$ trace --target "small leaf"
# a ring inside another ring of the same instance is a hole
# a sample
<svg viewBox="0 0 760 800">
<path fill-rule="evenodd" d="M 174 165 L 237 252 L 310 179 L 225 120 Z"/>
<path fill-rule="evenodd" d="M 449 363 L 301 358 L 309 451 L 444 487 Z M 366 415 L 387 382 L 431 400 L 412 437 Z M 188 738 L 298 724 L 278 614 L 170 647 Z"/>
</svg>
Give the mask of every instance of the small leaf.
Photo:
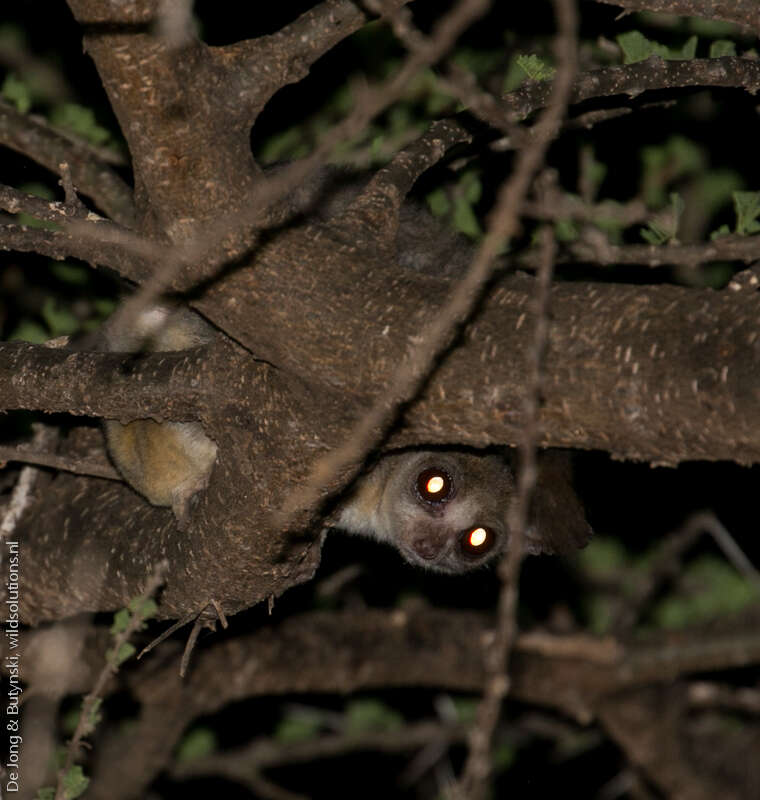
<svg viewBox="0 0 760 800">
<path fill-rule="evenodd" d="M 558 241 L 566 243 L 577 241 L 579 237 L 579 232 L 577 224 L 573 220 L 569 219 L 567 220 L 557 220 L 554 224 L 554 230 Z"/>
<path fill-rule="evenodd" d="M 510 743 L 501 743 L 495 747 L 492 753 L 492 761 L 494 772 L 497 774 L 507 771 L 515 762 L 517 758 L 517 749 Z"/>
<path fill-rule="evenodd" d="M 89 710 L 87 719 L 84 725 L 84 735 L 89 736 L 96 728 L 102 719 L 102 715 L 100 711 L 102 704 L 102 698 L 96 698 L 93 702 Z"/>
<path fill-rule="evenodd" d="M 0 93 L 7 101 L 15 106 L 18 112 L 25 114 L 30 110 L 32 103 L 32 97 L 31 92 L 27 84 L 19 79 L 14 73 L 9 73 L 6 77 L 0 89 Z"/>
<path fill-rule="evenodd" d="M 677 591 L 662 600 L 653 612 L 653 617 L 656 624 L 668 628 L 677 628 L 695 624 L 712 619 L 719 615 L 737 612 L 758 599 L 759 590 L 722 559 L 714 556 L 704 556 L 695 560 L 681 571 Z"/>
<path fill-rule="evenodd" d="M 476 699 L 470 698 L 454 697 L 452 700 L 458 721 L 464 725 L 470 725 L 475 722 L 479 704 Z"/>
<path fill-rule="evenodd" d="M 371 699 L 353 701 L 347 705 L 346 712 L 346 731 L 351 734 L 358 734 L 374 730 L 396 730 L 402 726 L 403 720 L 400 714 L 380 701 Z"/>
<path fill-rule="evenodd" d="M 321 722 L 317 714 L 304 714 L 294 713 L 287 716 L 279 722 L 275 730 L 274 735 L 277 741 L 286 744 L 307 741 L 317 737 L 322 726 Z"/>
<path fill-rule="evenodd" d="M 119 666 L 131 657 L 136 652 L 136 648 L 128 642 L 123 642 L 117 652 L 112 649 L 107 651 L 106 656 L 109 662 L 114 666 Z"/>
<path fill-rule="evenodd" d="M 28 319 L 23 319 L 11 333 L 8 338 L 9 341 L 24 341 L 35 344 L 41 344 L 51 338 L 47 330 L 37 323 Z"/>
<path fill-rule="evenodd" d="M 439 217 L 446 215 L 451 210 L 451 204 L 444 188 L 438 188 L 429 193 L 426 197 L 427 204 L 431 212 L 434 216 Z"/>
<path fill-rule="evenodd" d="M 63 777 L 62 784 L 66 800 L 74 800 L 82 795 L 87 789 L 89 782 L 89 778 L 85 776 L 81 766 L 73 765 Z"/>
<path fill-rule="evenodd" d="M 556 70 L 534 54 L 528 55 L 521 55 L 516 58 L 517 65 L 523 70 L 530 80 L 539 81 L 550 79 L 554 76 Z"/>
<path fill-rule="evenodd" d="M 64 283 L 74 286 L 84 286 L 88 284 L 92 272 L 85 267 L 64 262 L 50 262 L 49 268 L 54 277 Z"/>
<path fill-rule="evenodd" d="M 711 43 L 709 54 L 711 58 L 714 58 L 728 56 L 736 56 L 736 46 L 734 42 L 729 40 L 717 40 Z"/>
<path fill-rule="evenodd" d="M 478 238 L 483 234 L 472 207 L 465 198 L 458 197 L 455 201 L 454 212 L 452 221 L 456 230 L 473 238 Z"/>
<path fill-rule="evenodd" d="M 213 730 L 207 727 L 196 727 L 189 731 L 181 740 L 178 747 L 176 757 L 177 761 L 181 763 L 196 760 L 214 753 L 218 748 L 218 741 L 216 735 Z"/>
<path fill-rule="evenodd" d="M 125 631 L 131 619 L 131 615 L 127 608 L 123 608 L 114 613 L 113 621 L 110 630 L 111 634 L 117 634 Z"/>
<path fill-rule="evenodd" d="M 473 205 L 479 201 L 482 195 L 482 182 L 479 174 L 476 170 L 471 170 L 463 173 L 457 184 L 459 192 L 469 204 Z"/>
<path fill-rule="evenodd" d="M 736 225 L 736 233 L 740 235 L 749 235 L 760 231 L 760 222 L 756 219 L 760 213 L 760 192 L 742 191 L 735 191 L 733 195 L 734 206 L 737 220 Z"/>
<path fill-rule="evenodd" d="M 578 558 L 583 569 L 587 570 L 599 578 L 609 577 L 625 567 L 629 559 L 628 553 L 622 544 L 616 539 L 597 536 L 592 539 L 589 545 L 578 553 Z"/>
<path fill-rule="evenodd" d="M 54 800 L 55 796 L 55 787 L 43 787 L 38 790 L 35 800 Z"/>
<path fill-rule="evenodd" d="M 618 35 L 617 41 L 623 52 L 625 64 L 632 64 L 655 55 L 667 60 L 685 60 L 694 58 L 698 41 L 697 36 L 691 36 L 680 49 L 668 47 L 653 40 L 648 39 L 639 31 L 634 30 Z"/>
<path fill-rule="evenodd" d="M 671 193 L 670 197 L 671 207 L 668 213 L 658 219 L 654 219 L 649 222 L 646 228 L 640 230 L 641 235 L 650 245 L 661 245 L 675 240 L 677 235 L 679 221 L 684 208 L 684 204 L 682 199 L 678 193 Z"/>
<path fill-rule="evenodd" d="M 132 599 L 128 606 L 129 610 L 134 614 L 138 615 L 143 621 L 151 618 L 157 614 L 158 606 L 152 598 L 144 598 L 138 597 Z"/>
<path fill-rule="evenodd" d="M 70 335 L 78 331 L 80 327 L 79 321 L 76 317 L 70 310 L 59 308 L 53 297 L 47 297 L 44 302 L 41 314 L 51 333 L 52 337 Z"/>
<path fill-rule="evenodd" d="M 641 32 L 635 30 L 621 34 L 616 37 L 617 41 L 623 52 L 624 58 L 624 64 L 630 64 L 647 59 L 655 53 L 655 43 L 647 39 Z"/>
<path fill-rule="evenodd" d="M 724 224 L 710 234 L 711 241 L 714 241 L 723 237 L 731 234 L 730 227 L 726 224 Z"/>
<path fill-rule="evenodd" d="M 111 137 L 110 132 L 105 128 L 97 124 L 94 112 L 89 108 L 73 103 L 65 103 L 55 107 L 51 112 L 49 120 L 52 125 L 66 129 L 95 145 L 105 144 Z"/>
</svg>

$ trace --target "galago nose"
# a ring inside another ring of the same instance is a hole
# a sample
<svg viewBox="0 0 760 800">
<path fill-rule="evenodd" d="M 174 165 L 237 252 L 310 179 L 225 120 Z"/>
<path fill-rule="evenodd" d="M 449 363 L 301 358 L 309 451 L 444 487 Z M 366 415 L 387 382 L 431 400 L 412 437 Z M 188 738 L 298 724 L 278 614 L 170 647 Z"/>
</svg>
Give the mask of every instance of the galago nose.
<svg viewBox="0 0 760 800">
<path fill-rule="evenodd" d="M 412 548 L 419 557 L 425 560 L 433 560 L 441 553 L 441 543 L 435 539 L 422 537 L 417 539 L 412 542 Z"/>
</svg>

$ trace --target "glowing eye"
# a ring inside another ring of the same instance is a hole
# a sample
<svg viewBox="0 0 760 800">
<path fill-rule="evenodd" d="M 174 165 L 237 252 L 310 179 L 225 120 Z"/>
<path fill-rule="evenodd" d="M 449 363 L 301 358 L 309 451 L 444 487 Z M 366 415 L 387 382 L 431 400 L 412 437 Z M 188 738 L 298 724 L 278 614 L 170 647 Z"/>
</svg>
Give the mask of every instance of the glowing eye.
<svg viewBox="0 0 760 800">
<path fill-rule="evenodd" d="M 486 542 L 488 535 L 485 529 L 481 527 L 479 527 L 470 532 L 468 539 L 469 544 L 473 547 L 481 547 Z"/>
<path fill-rule="evenodd" d="M 431 495 L 435 495 L 439 494 L 444 487 L 445 482 L 442 476 L 436 475 L 428 480 L 425 487 L 426 491 Z"/>
<path fill-rule="evenodd" d="M 494 546 L 496 539 L 495 533 L 489 528 L 479 526 L 468 529 L 462 533 L 460 540 L 460 546 L 462 551 L 466 556 L 477 557 L 481 556 L 489 552 Z"/>
<path fill-rule="evenodd" d="M 443 470 L 435 468 L 430 468 L 422 471 L 417 477 L 416 484 L 416 491 L 422 499 L 432 503 L 441 502 L 449 499 L 453 492 L 453 482 L 450 475 Z"/>
</svg>

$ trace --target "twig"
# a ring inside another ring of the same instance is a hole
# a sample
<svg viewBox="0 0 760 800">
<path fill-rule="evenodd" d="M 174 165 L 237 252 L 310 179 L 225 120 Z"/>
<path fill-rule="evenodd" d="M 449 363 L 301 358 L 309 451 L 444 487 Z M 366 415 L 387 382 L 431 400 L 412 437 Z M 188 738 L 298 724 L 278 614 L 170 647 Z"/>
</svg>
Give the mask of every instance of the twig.
<svg viewBox="0 0 760 800">
<path fill-rule="evenodd" d="M 536 301 L 536 325 L 532 349 L 527 358 L 531 372 L 527 381 L 523 413 L 524 437 L 519 451 L 520 465 L 516 497 L 509 507 L 507 521 L 510 534 L 510 548 L 500 562 L 498 571 L 502 586 L 499 598 L 497 626 L 487 657 L 488 676 L 483 697 L 469 739 L 469 751 L 457 790 L 463 797 L 476 799 L 484 796 L 491 767 L 490 748 L 502 701 L 509 688 L 507 675 L 510 653 L 517 631 L 516 616 L 519 574 L 523 556 L 530 501 L 537 477 L 536 448 L 539 439 L 538 418 L 544 354 L 548 339 L 548 309 L 556 246 L 547 229 L 543 235 L 541 266 L 539 271 Z M 577 18 L 574 0 L 555 0 L 554 6 L 558 29 L 556 47 L 558 66 L 548 107 L 534 128 L 535 137 L 531 145 L 520 152 L 512 179 L 503 189 L 502 196 L 509 196 L 511 184 L 516 184 L 510 204 L 498 209 L 510 218 L 513 226 L 529 181 L 543 159 L 549 143 L 559 127 L 567 108 L 577 67 Z M 518 183 L 518 174 L 524 183 Z"/>
<path fill-rule="evenodd" d="M 706 681 L 697 681 L 690 685 L 688 693 L 689 702 L 693 707 L 704 708 L 720 708 L 733 710 L 755 715 L 760 714 L 760 690 L 752 688 L 739 688 Z"/>
<path fill-rule="evenodd" d="M 644 577 L 636 583 L 635 590 L 623 598 L 623 603 L 615 616 L 611 628 L 617 632 L 623 633 L 632 629 L 643 611 L 658 592 L 663 584 L 677 576 L 680 571 L 684 555 L 705 531 L 711 535 L 735 569 L 757 588 L 760 589 L 760 574 L 741 550 L 727 530 L 711 512 L 700 512 L 693 515 L 678 529 L 667 536 L 658 547 L 656 554 Z"/>
<path fill-rule="evenodd" d="M 572 255 L 572 260 L 588 262 L 605 266 L 611 266 L 631 264 L 649 267 L 659 267 L 669 265 L 690 267 L 694 268 L 706 263 L 718 261 L 741 261 L 747 263 L 760 259 L 760 243 L 757 238 L 731 235 L 704 244 L 632 245 L 617 246 L 610 244 L 605 234 L 601 232 L 585 231 L 581 241 L 568 245 L 566 249 Z M 535 258 L 529 255 L 520 260 L 526 263 L 535 263 Z M 570 259 L 560 256 L 559 263 L 565 263 Z"/>
<path fill-rule="evenodd" d="M 39 470 L 31 466 L 27 466 L 22 469 L 19 476 L 4 514 L 0 523 L 0 542 L 6 540 L 13 532 L 24 511 L 32 501 L 32 492 Z M 33 439 L 35 446 L 50 446 L 57 439 L 58 433 L 57 429 L 42 425 L 37 425 Z"/>
<path fill-rule="evenodd" d="M 78 751 L 84 737 L 92 731 L 94 713 L 102 698 L 107 682 L 118 669 L 118 655 L 121 649 L 144 623 L 144 618 L 140 610 L 153 596 L 164 581 L 164 577 L 169 567 L 168 561 L 163 561 L 157 565 L 146 581 L 145 588 L 136 605 L 136 609 L 123 630 L 114 636 L 111 651 L 114 657 L 108 657 L 91 690 L 84 698 L 75 730 L 66 748 L 66 756 L 63 766 L 59 769 L 55 796 L 55 800 L 66 800 L 66 792 L 64 784 L 65 777 L 71 768 L 78 755 Z"/>
<path fill-rule="evenodd" d="M 26 156 L 54 172 L 58 172 L 60 163 L 65 162 L 69 164 L 74 182 L 78 185 L 83 193 L 90 197 L 113 219 L 120 224 L 127 226 L 133 225 L 135 213 L 131 188 L 122 180 L 107 161 L 115 157 L 102 149 L 97 150 L 81 140 L 74 141 L 49 125 L 43 118 L 19 113 L 10 104 L 0 101 L 0 143 Z M 123 159 L 119 159 L 116 163 L 123 164 Z"/>
<path fill-rule="evenodd" d="M 200 775 L 217 774 L 245 784 L 255 791 L 259 790 L 263 770 L 274 767 L 305 763 L 324 758 L 332 758 L 356 752 L 367 751 L 394 753 L 423 749 L 431 745 L 443 745 L 443 751 L 453 743 L 464 741 L 465 729 L 461 724 L 436 721 L 424 721 L 405 725 L 401 728 L 388 731 L 347 732 L 323 735 L 302 742 L 284 743 L 266 738 L 254 740 L 246 747 L 178 764 L 172 768 L 172 774 L 179 779 Z"/>
<path fill-rule="evenodd" d="M 190 623 L 194 623 L 184 648 L 179 670 L 180 677 L 184 677 L 187 672 L 191 655 L 195 647 L 200 631 L 204 626 L 213 627 L 215 623 L 214 617 L 208 613 L 209 606 L 213 608 L 216 617 L 225 630 L 229 625 L 225 614 L 219 603 L 212 597 L 199 611 L 195 611 L 171 625 L 141 650 L 137 655 L 137 661 L 151 651 L 176 631 Z"/>
<path fill-rule="evenodd" d="M 712 512 L 703 512 L 692 517 L 692 523 L 710 534 L 734 568 L 759 590 L 760 588 L 760 573 L 739 547 L 733 537 Z"/>
<path fill-rule="evenodd" d="M 101 219 L 98 215 L 87 210 L 77 198 L 76 204 L 69 202 L 69 193 L 66 189 L 67 185 L 72 188 L 70 172 L 66 164 L 65 169 L 68 174 L 68 179 L 63 179 L 62 183 L 66 192 L 66 202 L 52 201 L 38 197 L 5 185 L 0 184 L 0 208 L 12 214 L 24 212 L 36 218 L 61 224 L 68 219 L 77 218 L 93 221 Z"/>
</svg>

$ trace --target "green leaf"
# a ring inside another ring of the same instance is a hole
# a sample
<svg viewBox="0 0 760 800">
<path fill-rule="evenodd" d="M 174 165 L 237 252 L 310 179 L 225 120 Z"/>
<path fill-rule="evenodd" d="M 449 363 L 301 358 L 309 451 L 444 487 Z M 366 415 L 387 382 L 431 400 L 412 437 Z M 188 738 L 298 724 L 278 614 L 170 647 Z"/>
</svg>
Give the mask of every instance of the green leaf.
<svg viewBox="0 0 760 800">
<path fill-rule="evenodd" d="M 492 762 L 494 771 L 498 774 L 507 771 L 515 762 L 517 758 L 517 750 L 513 744 L 509 743 L 501 743 L 495 747 L 492 753 Z"/>
<path fill-rule="evenodd" d="M 38 790 L 35 800 L 54 800 L 55 796 L 55 787 L 43 787 Z"/>
<path fill-rule="evenodd" d="M 623 52 L 624 60 L 624 64 L 629 64 L 638 62 L 646 59 L 655 53 L 655 47 L 656 43 L 650 41 L 641 32 L 633 30 L 616 36 L 617 42 Z"/>
<path fill-rule="evenodd" d="M 611 628 L 613 620 L 613 606 L 610 598 L 597 594 L 591 594 L 584 598 L 582 602 L 589 631 L 596 635 L 603 635 L 609 632 Z"/>
<path fill-rule="evenodd" d="M 616 539 L 600 536 L 595 536 L 586 548 L 578 552 L 578 558 L 582 568 L 598 578 L 610 577 L 626 566 L 629 560 L 629 556 L 623 545 Z"/>
<path fill-rule="evenodd" d="M 294 713 L 290 714 L 280 721 L 275 730 L 274 735 L 277 740 L 284 744 L 294 743 L 311 740 L 317 737 L 322 726 L 321 720 L 317 714 L 306 714 Z"/>
<path fill-rule="evenodd" d="M 106 656 L 109 662 L 114 666 L 119 666 L 134 655 L 136 648 L 128 642 L 123 642 L 119 647 L 118 652 L 111 649 L 107 651 Z"/>
<path fill-rule="evenodd" d="M 65 262 L 50 262 L 49 267 L 53 276 L 62 282 L 74 286 L 86 286 L 89 282 L 92 272 L 85 267 Z"/>
<path fill-rule="evenodd" d="M 653 620 L 660 626 L 668 628 L 679 628 L 707 621 L 720 615 L 734 613 L 757 601 L 760 596 L 758 589 L 737 572 L 724 559 L 714 556 L 703 556 L 688 564 L 682 571 L 676 592 L 662 600 L 653 611 Z"/>
<path fill-rule="evenodd" d="M 579 230 L 577 224 L 571 219 L 565 220 L 557 220 L 554 224 L 554 230 L 558 241 L 566 243 L 576 241 L 579 237 Z"/>
<path fill-rule="evenodd" d="M 582 148 L 581 168 L 583 181 L 588 185 L 589 194 L 595 198 L 607 174 L 608 170 L 607 166 L 596 159 L 593 147 L 587 145 Z"/>
<path fill-rule="evenodd" d="M 733 198 L 733 192 L 743 189 L 743 178 L 738 172 L 728 169 L 711 169 L 696 178 L 696 192 L 699 202 L 707 215 L 710 216 L 719 210 Z"/>
<path fill-rule="evenodd" d="M 117 634 L 125 631 L 131 619 L 131 615 L 127 608 L 123 608 L 114 613 L 113 621 L 110 630 L 111 634 Z"/>
<path fill-rule="evenodd" d="M 691 17 L 687 19 L 688 29 L 699 35 L 710 38 L 721 37 L 726 37 L 738 33 L 738 26 L 734 23 L 695 17 Z M 659 20 L 660 15 L 653 11 L 652 16 L 652 20 Z"/>
<path fill-rule="evenodd" d="M 479 201 L 482 195 L 482 182 L 479 172 L 475 170 L 464 172 L 458 181 L 457 187 L 460 194 L 469 204 L 473 205 Z"/>
<path fill-rule="evenodd" d="M 736 233 L 740 235 L 750 235 L 760 231 L 760 223 L 757 218 L 760 213 L 760 192 L 740 191 L 735 191 L 733 195 L 734 206 L 737 220 L 736 223 Z"/>
<path fill-rule="evenodd" d="M 129 610 L 134 614 L 138 615 L 143 620 L 150 619 L 156 615 L 158 607 L 155 601 L 151 598 L 146 598 L 138 597 L 132 599 L 128 606 Z"/>
<path fill-rule="evenodd" d="M 89 108 L 73 103 L 65 103 L 55 107 L 51 112 L 49 120 L 52 125 L 66 129 L 95 145 L 105 144 L 111 137 L 110 132 L 105 128 L 97 124 L 94 112 Z"/>
<path fill-rule="evenodd" d="M 63 309 L 58 307 L 56 301 L 53 297 L 47 297 L 44 302 L 41 314 L 51 333 L 52 337 L 70 335 L 78 331 L 80 327 L 79 321 L 75 315 L 68 309 Z"/>
<path fill-rule="evenodd" d="M 506 94 L 516 89 L 528 79 L 524 70 L 518 63 L 519 56 L 512 58 L 506 71 L 502 83 L 502 93 Z"/>
<path fill-rule="evenodd" d="M 452 56 L 452 60 L 461 67 L 479 77 L 485 76 L 497 69 L 502 62 L 504 55 L 502 49 L 496 49 L 484 50 L 466 47 L 463 46 L 458 48 Z"/>
<path fill-rule="evenodd" d="M 8 341 L 24 341 L 35 344 L 42 344 L 50 338 L 48 331 L 36 322 L 28 319 L 23 319 L 17 326 L 8 337 Z"/>
<path fill-rule="evenodd" d="M 62 784 L 66 800 L 74 800 L 82 795 L 86 790 L 89 783 L 89 778 L 85 776 L 81 766 L 73 765 L 63 777 Z"/>
<path fill-rule="evenodd" d="M 458 721 L 464 725 L 469 725 L 475 722 L 479 701 L 475 699 L 466 697 L 454 697 L 452 700 Z"/>
<path fill-rule="evenodd" d="M 671 203 L 671 207 L 670 212 L 666 219 L 656 220 L 652 220 L 648 223 L 647 227 L 640 230 L 641 235 L 650 245 L 663 245 L 676 239 L 679 221 L 683 211 L 684 205 L 683 201 L 678 193 L 671 193 L 670 197 Z"/>
<path fill-rule="evenodd" d="M 710 234 L 711 241 L 714 241 L 723 237 L 731 234 L 731 230 L 727 224 L 724 224 Z"/>
<path fill-rule="evenodd" d="M 102 698 L 96 698 L 93 702 L 89 710 L 87 719 L 84 725 L 84 735 L 89 736 L 96 728 L 102 718 L 101 710 L 102 702 Z"/>
<path fill-rule="evenodd" d="M 387 731 L 399 729 L 403 724 L 403 719 L 400 714 L 380 701 L 372 699 L 352 701 L 346 708 L 346 731 L 350 734 L 359 734 L 374 730 L 383 730 Z"/>
<path fill-rule="evenodd" d="M 192 729 L 183 737 L 178 746 L 176 758 L 179 763 L 186 763 L 209 755 L 218 750 L 218 742 L 216 734 L 211 728 L 205 727 L 197 727 Z"/>
<path fill-rule="evenodd" d="M 457 197 L 455 200 L 453 217 L 452 219 L 455 229 L 460 232 L 473 238 L 478 238 L 483 234 L 476 216 L 471 205 L 465 198 Z"/>
<path fill-rule="evenodd" d="M 432 214 L 437 217 L 443 216 L 449 213 L 451 209 L 451 205 L 446 191 L 442 188 L 438 188 L 429 193 L 426 197 L 427 204 Z"/>
<path fill-rule="evenodd" d="M 717 40 L 711 43 L 709 54 L 711 58 L 723 57 L 724 56 L 736 56 L 736 46 L 734 42 L 729 40 Z"/>
<path fill-rule="evenodd" d="M 679 60 L 695 58 L 698 36 L 691 36 L 680 49 L 676 48 L 670 48 L 653 40 L 648 39 L 639 31 L 634 30 L 618 35 L 616 39 L 623 52 L 624 64 L 630 64 L 638 62 L 655 55 L 667 60 Z"/>
<path fill-rule="evenodd" d="M 535 54 L 517 56 L 516 60 L 516 64 L 520 67 L 530 80 L 539 81 L 550 79 L 553 77 L 556 71 L 554 67 L 550 66 Z"/>
<path fill-rule="evenodd" d="M 707 162 L 707 155 L 702 147 L 683 136 L 672 136 L 662 144 L 643 148 L 642 152 L 643 172 L 643 189 L 645 201 L 649 206 L 655 208 L 663 206 L 666 201 L 665 189 L 669 184 L 686 176 L 703 172 Z"/>
<path fill-rule="evenodd" d="M 15 73 L 9 73 L 6 77 L 0 89 L 0 95 L 16 107 L 17 111 L 23 114 L 27 113 L 30 109 L 32 104 L 32 94 L 27 84 L 16 77 Z"/>
</svg>

